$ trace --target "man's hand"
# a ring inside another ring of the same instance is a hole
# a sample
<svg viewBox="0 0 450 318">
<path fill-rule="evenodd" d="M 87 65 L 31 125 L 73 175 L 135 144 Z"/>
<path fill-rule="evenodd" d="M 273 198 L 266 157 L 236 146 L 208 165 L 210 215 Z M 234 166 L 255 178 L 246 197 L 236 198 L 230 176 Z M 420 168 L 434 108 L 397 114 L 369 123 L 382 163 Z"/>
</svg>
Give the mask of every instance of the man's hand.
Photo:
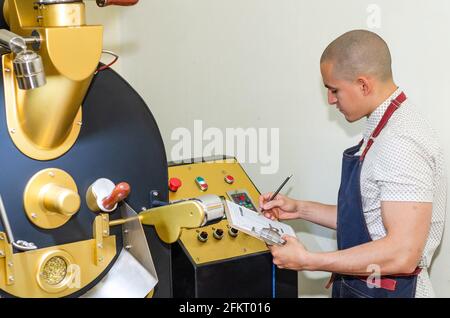
<svg viewBox="0 0 450 318">
<path fill-rule="evenodd" d="M 278 268 L 283 269 L 287 269 L 299 271 L 307 269 L 308 265 L 308 261 L 311 255 L 299 241 L 296 237 L 285 235 L 282 238 L 287 242 L 281 246 L 276 245 L 268 246 L 272 254 L 273 258 L 273 262 Z"/>
<path fill-rule="evenodd" d="M 263 210 L 264 216 L 270 219 L 275 220 L 277 219 L 282 220 L 296 219 L 300 217 L 297 208 L 297 201 L 281 194 L 279 194 L 271 201 L 269 201 L 273 194 L 274 193 L 267 193 L 260 196 L 259 201 L 259 207 Z"/>
</svg>

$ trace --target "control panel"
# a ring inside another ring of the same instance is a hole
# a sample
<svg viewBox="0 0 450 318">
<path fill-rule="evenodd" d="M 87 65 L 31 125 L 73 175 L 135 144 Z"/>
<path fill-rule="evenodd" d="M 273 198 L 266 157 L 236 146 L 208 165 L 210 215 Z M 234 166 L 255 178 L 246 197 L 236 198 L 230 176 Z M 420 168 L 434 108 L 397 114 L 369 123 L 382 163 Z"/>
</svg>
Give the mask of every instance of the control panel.
<svg viewBox="0 0 450 318">
<path fill-rule="evenodd" d="M 262 298 L 275 297 L 298 297 L 297 279 L 297 272 L 274 268 L 272 261 L 272 257 L 265 242 L 235 228 L 231 227 L 222 208 L 222 201 L 226 200 L 255 211 L 259 210 L 259 192 L 241 166 L 235 159 L 205 160 L 201 162 L 169 166 L 169 200 L 173 202 L 191 198 L 195 198 L 201 202 L 206 203 L 207 222 L 198 228 L 182 229 L 179 240 L 171 246 L 171 250 L 173 281 L 173 295 L 180 298 L 205 297 Z M 270 230 L 264 237 L 271 242 L 276 240 Z M 208 201 L 207 196 L 217 199 Z"/>
<path fill-rule="evenodd" d="M 198 197 L 207 194 L 213 194 L 257 212 L 258 206 L 259 192 L 236 159 L 227 159 L 170 166 L 169 170 L 169 200 L 172 202 L 185 199 Z M 231 227 L 225 217 L 197 229 L 184 229 L 181 234 L 180 241 L 195 263 L 200 264 L 247 255 L 264 252 L 268 250 L 264 242 L 237 230 Z"/>
</svg>

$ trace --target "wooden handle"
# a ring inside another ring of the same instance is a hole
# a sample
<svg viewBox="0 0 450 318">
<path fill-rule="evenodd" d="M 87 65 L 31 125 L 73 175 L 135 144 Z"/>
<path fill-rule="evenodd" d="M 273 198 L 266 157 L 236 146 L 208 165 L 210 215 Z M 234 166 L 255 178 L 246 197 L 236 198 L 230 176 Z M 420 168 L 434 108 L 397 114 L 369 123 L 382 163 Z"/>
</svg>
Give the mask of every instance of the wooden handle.
<svg viewBox="0 0 450 318">
<path fill-rule="evenodd" d="M 98 6 L 101 7 L 105 7 L 110 5 L 127 6 L 131 6 L 136 4 L 140 1 L 138 0 L 96 0 Z"/>
<path fill-rule="evenodd" d="M 122 182 L 117 185 L 109 196 L 102 200 L 103 207 L 108 210 L 112 209 L 117 203 L 125 199 L 129 194 L 131 190 L 130 186 L 127 182 Z"/>
</svg>

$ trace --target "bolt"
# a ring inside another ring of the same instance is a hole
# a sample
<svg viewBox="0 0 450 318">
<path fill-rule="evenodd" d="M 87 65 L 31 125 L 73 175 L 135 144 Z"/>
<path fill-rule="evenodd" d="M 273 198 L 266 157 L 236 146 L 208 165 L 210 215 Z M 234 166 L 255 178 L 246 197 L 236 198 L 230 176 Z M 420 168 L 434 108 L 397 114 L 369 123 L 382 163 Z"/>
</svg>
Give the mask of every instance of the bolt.
<svg viewBox="0 0 450 318">
<path fill-rule="evenodd" d="M 78 121 L 77 124 L 77 125 L 82 126 L 83 122 L 82 124 L 82 121 Z"/>
<path fill-rule="evenodd" d="M 108 235 L 108 231 L 106 230 L 104 230 L 103 233 L 104 235 Z"/>
<path fill-rule="evenodd" d="M 8 267 L 13 267 L 13 263 L 12 262 L 8 262 Z"/>
<path fill-rule="evenodd" d="M 126 244 L 125 249 L 127 249 L 127 250 L 132 248 L 132 245 L 127 245 Z"/>
<path fill-rule="evenodd" d="M 55 173 L 51 171 L 51 172 L 48 173 L 49 176 L 53 178 L 55 175 Z"/>
<path fill-rule="evenodd" d="M 126 228 L 124 231 L 124 234 L 128 234 L 129 232 L 128 228 L 127 230 Z"/>
<path fill-rule="evenodd" d="M 102 262 L 104 258 L 103 257 L 99 257 L 98 260 L 100 262 Z"/>
<path fill-rule="evenodd" d="M 0 251 L 0 257 L 6 256 L 5 255 L 4 251 Z"/>
<path fill-rule="evenodd" d="M 4 68 L 5 72 L 10 72 L 12 70 L 9 68 L 5 68 L 5 70 Z"/>
<path fill-rule="evenodd" d="M 14 276 L 9 276 L 8 280 L 11 282 L 14 282 Z"/>
<path fill-rule="evenodd" d="M 98 245 L 97 243 L 98 248 L 102 249 L 103 248 L 103 244 L 99 243 Z"/>
<path fill-rule="evenodd" d="M 36 213 L 32 213 L 31 216 L 34 220 L 35 219 L 37 218 L 37 214 Z"/>
<path fill-rule="evenodd" d="M 155 190 L 152 194 L 155 196 L 158 196 L 160 194 L 156 191 Z"/>
<path fill-rule="evenodd" d="M 10 129 L 10 133 L 15 134 L 16 133 L 16 129 L 15 128 L 11 128 L 13 129 Z"/>
</svg>

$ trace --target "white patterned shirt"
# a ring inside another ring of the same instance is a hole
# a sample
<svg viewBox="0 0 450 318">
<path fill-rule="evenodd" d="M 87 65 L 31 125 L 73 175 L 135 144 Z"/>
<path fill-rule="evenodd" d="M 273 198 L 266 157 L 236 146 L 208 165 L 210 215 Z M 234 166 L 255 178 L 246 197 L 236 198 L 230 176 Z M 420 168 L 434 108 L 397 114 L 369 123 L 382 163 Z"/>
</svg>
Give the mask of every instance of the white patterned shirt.
<svg viewBox="0 0 450 318">
<path fill-rule="evenodd" d="M 426 202 L 432 202 L 432 219 L 428 238 L 419 265 L 424 268 L 418 278 L 416 292 L 416 297 L 431 297 L 435 296 L 427 270 L 430 265 L 434 253 L 441 241 L 444 227 L 445 217 L 447 185 L 443 152 L 431 127 L 425 119 L 407 99 L 393 115 L 368 152 L 364 161 L 361 173 L 361 188 L 362 204 L 365 218 L 372 240 L 377 240 L 386 236 L 386 230 L 383 224 L 381 212 L 381 201 Z M 365 147 L 369 138 L 383 116 L 391 101 L 402 92 L 398 89 L 368 117 L 364 134 L 364 143 L 359 154 Z"/>
</svg>

